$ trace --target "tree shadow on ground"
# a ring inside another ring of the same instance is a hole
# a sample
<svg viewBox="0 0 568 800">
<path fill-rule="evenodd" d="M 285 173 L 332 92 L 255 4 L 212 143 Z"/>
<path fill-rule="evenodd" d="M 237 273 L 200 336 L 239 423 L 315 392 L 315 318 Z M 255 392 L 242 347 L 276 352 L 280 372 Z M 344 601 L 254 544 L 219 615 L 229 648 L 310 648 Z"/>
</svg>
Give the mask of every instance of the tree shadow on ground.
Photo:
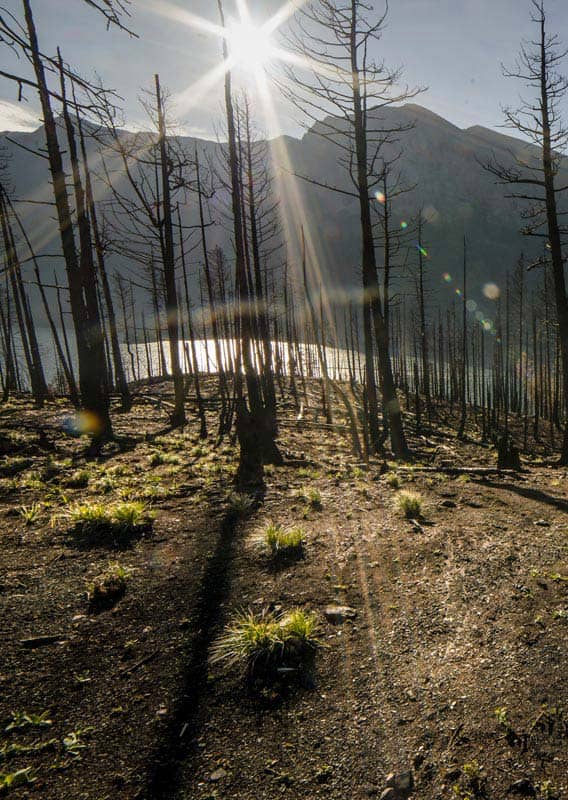
<svg viewBox="0 0 568 800">
<path fill-rule="evenodd" d="M 200 716 L 202 701 L 207 688 L 208 662 L 210 649 L 217 634 L 224 607 L 230 596 L 233 568 L 238 545 L 246 529 L 242 518 L 229 510 L 222 519 L 215 548 L 204 572 L 195 613 L 196 618 L 193 636 L 189 639 L 187 649 L 187 664 L 178 691 L 176 705 L 159 747 L 154 766 L 151 770 L 143 797 L 147 800 L 173 800 L 179 791 L 183 765 L 194 755 L 200 724 Z M 255 491 L 255 500 L 260 504 L 264 496 L 265 488 Z"/>
<path fill-rule="evenodd" d="M 484 485 L 497 489 L 510 491 L 519 495 L 525 498 L 551 506 L 563 512 L 568 512 L 568 501 L 562 499 L 548 494 L 540 490 L 518 485 L 488 480 L 484 480 Z"/>
</svg>

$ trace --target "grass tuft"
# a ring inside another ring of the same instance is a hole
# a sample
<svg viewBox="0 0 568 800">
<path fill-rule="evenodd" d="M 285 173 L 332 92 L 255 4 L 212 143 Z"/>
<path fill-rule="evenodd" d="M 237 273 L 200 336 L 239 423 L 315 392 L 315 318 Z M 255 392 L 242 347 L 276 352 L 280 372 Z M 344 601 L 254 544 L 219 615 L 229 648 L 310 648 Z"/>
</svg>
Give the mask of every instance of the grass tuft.
<svg viewBox="0 0 568 800">
<path fill-rule="evenodd" d="M 125 543 L 145 526 L 149 526 L 152 522 L 153 517 L 145 503 L 138 501 L 130 501 L 112 504 L 94 503 L 80 503 L 73 506 L 63 514 L 63 518 L 70 522 L 76 534 L 92 542 L 110 539 L 115 543 Z"/>
<path fill-rule="evenodd" d="M 267 677 L 276 678 L 281 672 L 295 671 L 306 665 L 319 644 L 317 616 L 298 607 L 278 616 L 266 609 L 259 613 L 249 610 L 239 613 L 227 627 L 223 635 L 219 638 L 212 651 L 211 663 L 224 662 L 233 667 L 241 665 L 246 668 L 249 676 L 256 676 L 262 673 Z"/>
<path fill-rule="evenodd" d="M 422 515 L 422 507 L 423 501 L 421 495 L 417 493 L 408 491 L 400 491 L 396 496 L 395 500 L 397 508 L 402 511 L 407 518 L 420 518 Z"/>
<path fill-rule="evenodd" d="M 22 518 L 27 526 L 31 525 L 37 521 L 41 514 L 42 508 L 42 504 L 38 502 L 34 502 L 29 506 L 24 505 L 19 508 L 19 513 Z"/>
<path fill-rule="evenodd" d="M 314 487 L 301 487 L 298 493 L 299 498 L 303 500 L 314 510 L 321 510 L 322 506 L 322 499 L 320 491 Z"/>
<path fill-rule="evenodd" d="M 279 525 L 271 522 L 267 527 L 264 533 L 264 538 L 265 542 L 268 547 L 272 557 L 300 555 L 303 549 L 304 541 L 304 532 L 302 528 L 296 527 L 286 530 Z"/>
<path fill-rule="evenodd" d="M 230 513 L 231 513 L 235 516 L 242 517 L 248 515 L 253 509 L 256 501 L 248 494 L 236 492 L 231 492 L 227 499 Z"/>
</svg>

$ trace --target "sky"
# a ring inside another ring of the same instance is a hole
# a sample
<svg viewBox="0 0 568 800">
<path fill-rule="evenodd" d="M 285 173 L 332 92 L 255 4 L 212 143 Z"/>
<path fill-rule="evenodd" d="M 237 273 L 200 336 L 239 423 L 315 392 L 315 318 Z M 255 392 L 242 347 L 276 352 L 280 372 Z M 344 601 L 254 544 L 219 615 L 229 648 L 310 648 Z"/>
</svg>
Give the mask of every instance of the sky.
<svg viewBox="0 0 568 800">
<path fill-rule="evenodd" d="M 219 65 L 221 45 L 216 34 L 185 24 L 182 11 L 218 24 L 216 0 L 131 0 L 129 25 L 139 38 L 132 38 L 119 30 L 107 30 L 103 19 L 80 0 L 32 0 L 41 47 L 45 52 L 54 53 L 59 44 L 65 59 L 87 78 L 97 74 L 121 96 L 127 126 L 134 128 L 147 124 L 139 100 L 143 87 L 151 87 L 155 71 L 171 94 L 180 133 L 215 139 L 221 128 L 223 93 L 221 78 L 210 82 L 206 77 Z M 404 80 L 410 86 L 424 86 L 428 89 L 413 100 L 462 128 L 478 125 L 496 129 L 503 123 L 502 105 L 516 106 L 522 87 L 518 81 L 502 77 L 500 64 L 513 65 L 521 40 L 535 34 L 530 21 L 531 0 L 391 0 L 386 27 L 373 55 L 392 67 L 402 67 Z M 26 102 L 18 102 L 15 84 L 0 78 L 0 130 L 31 130 L 39 125 L 38 101 L 31 89 L 25 92 Z M 286 105 L 275 88 L 270 93 L 277 118 L 259 122 L 268 135 L 286 134 L 298 136 L 303 132 L 297 112 Z M 568 1 L 548 0 L 546 5 L 550 28 L 568 43 Z M 284 5 L 286 0 L 245 0 L 255 21 L 262 23 Z M 29 74 L 27 63 L 16 60 L 4 46 L 3 67 L 20 74 Z M 255 76 L 241 69 L 235 79 L 255 93 Z M 21 19 L 21 0 L 3 0 L 2 5 Z M 235 0 L 225 0 L 227 15 L 236 14 Z M 370 0 L 380 12 L 384 7 L 380 0 Z"/>
</svg>

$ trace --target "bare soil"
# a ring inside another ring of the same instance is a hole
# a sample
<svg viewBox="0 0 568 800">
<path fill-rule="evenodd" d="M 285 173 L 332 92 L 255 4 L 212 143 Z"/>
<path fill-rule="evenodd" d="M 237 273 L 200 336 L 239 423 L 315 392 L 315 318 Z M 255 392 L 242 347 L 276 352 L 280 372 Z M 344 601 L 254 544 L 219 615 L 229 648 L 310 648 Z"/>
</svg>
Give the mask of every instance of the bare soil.
<svg viewBox="0 0 568 800">
<path fill-rule="evenodd" d="M 166 414 L 157 400 L 171 390 L 163 384 L 146 389 L 130 413 L 113 415 L 124 442 L 96 462 L 84 460 L 85 439 L 64 434 L 71 411 L 60 401 L 38 411 L 21 399 L 0 408 L 0 430 L 14 446 L 0 465 L 0 776 L 30 768 L 32 783 L 8 789 L 9 798 L 44 797 L 54 800 L 157 800 L 357 799 L 382 796 L 387 774 L 413 770 L 416 799 L 523 796 L 568 799 L 568 499 L 568 472 L 546 463 L 535 446 L 520 475 L 447 476 L 443 466 L 495 466 L 495 450 L 473 442 L 458 442 L 449 424 L 411 441 L 420 458 L 412 465 L 394 465 L 382 476 L 379 462 L 362 467 L 351 453 L 348 432 L 329 430 L 311 418 L 297 423 L 293 404 L 285 403 L 280 443 L 288 465 L 267 470 L 265 497 L 246 516 L 236 517 L 229 501 L 237 453 L 228 443 L 199 442 L 193 423 L 183 433 L 166 431 Z M 261 697 L 250 692 L 240 670 L 208 662 L 211 646 L 237 609 L 284 610 L 297 605 L 319 613 L 321 644 L 313 673 Z M 154 526 L 124 549 L 84 545 L 73 536 L 64 511 L 77 502 L 112 503 L 124 498 L 142 498 L 154 508 Z M 124 597 L 110 609 L 95 613 L 88 607 L 87 584 L 114 561 L 131 570 Z M 267 522 L 304 527 L 305 557 L 274 566 L 261 543 Z M 408 520 L 395 504 L 400 490 L 418 492 L 423 499 L 421 519 Z M 324 613 L 333 604 L 353 609 L 343 621 L 332 623 Z M 310 488 L 320 491 L 321 508 L 303 497 Z"/>
</svg>

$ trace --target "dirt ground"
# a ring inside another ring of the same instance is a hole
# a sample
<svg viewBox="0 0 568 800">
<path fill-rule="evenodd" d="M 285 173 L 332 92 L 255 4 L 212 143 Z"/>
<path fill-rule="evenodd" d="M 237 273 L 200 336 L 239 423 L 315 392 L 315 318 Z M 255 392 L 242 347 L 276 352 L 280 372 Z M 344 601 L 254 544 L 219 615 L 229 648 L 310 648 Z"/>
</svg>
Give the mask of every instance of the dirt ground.
<svg viewBox="0 0 568 800">
<path fill-rule="evenodd" d="M 158 400 L 169 387 L 146 389 L 129 414 L 113 416 L 126 444 L 96 462 L 84 460 L 85 439 L 68 435 L 70 410 L 60 401 L 39 412 L 20 399 L 0 408 L 0 430 L 14 445 L 0 465 L 0 776 L 21 775 L 5 792 L 9 797 L 57 800 L 250 800 L 288 798 L 343 800 L 382 796 L 388 773 L 414 772 L 413 796 L 418 800 L 516 797 L 568 798 L 568 693 L 566 657 L 568 646 L 568 472 L 547 464 L 540 454 L 524 459 L 522 475 L 446 475 L 444 466 L 495 465 L 494 449 L 472 443 L 459 443 L 448 427 L 412 440 L 421 457 L 413 465 L 393 465 L 384 476 L 376 463 L 364 468 L 351 453 L 349 434 L 296 420 L 293 405 L 285 404 L 280 444 L 289 464 L 267 470 L 264 502 L 238 517 L 231 496 L 236 453 L 228 443 L 200 442 L 193 424 L 183 432 L 165 432 L 166 416 Z M 210 650 L 224 626 L 238 609 L 285 610 L 299 605 L 319 614 L 321 643 L 313 671 L 287 691 L 260 698 L 249 692 L 241 671 L 209 662 Z M 154 526 L 122 550 L 102 543 L 87 546 L 73 535 L 66 512 L 77 503 L 139 499 L 153 509 Z M 304 558 L 275 567 L 261 543 L 268 522 L 304 528 Z M 111 608 L 94 613 L 87 600 L 87 585 L 113 561 L 131 571 L 124 596 Z M 395 504 L 400 490 L 422 495 L 421 518 L 408 520 Z M 329 613 L 329 606 L 348 607 L 339 620 Z M 322 504 L 310 502 L 310 490 L 318 490 Z"/>
</svg>

